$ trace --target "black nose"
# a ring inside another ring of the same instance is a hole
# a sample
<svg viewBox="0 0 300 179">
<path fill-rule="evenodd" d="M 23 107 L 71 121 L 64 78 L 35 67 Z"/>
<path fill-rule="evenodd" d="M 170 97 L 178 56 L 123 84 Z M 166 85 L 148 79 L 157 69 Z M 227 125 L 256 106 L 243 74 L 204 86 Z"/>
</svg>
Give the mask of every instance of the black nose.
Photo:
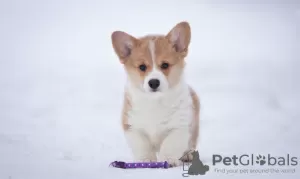
<svg viewBox="0 0 300 179">
<path fill-rule="evenodd" d="M 160 83 L 161 82 L 157 79 L 151 79 L 148 83 L 151 89 L 152 88 L 154 90 L 155 90 L 159 87 Z"/>
</svg>

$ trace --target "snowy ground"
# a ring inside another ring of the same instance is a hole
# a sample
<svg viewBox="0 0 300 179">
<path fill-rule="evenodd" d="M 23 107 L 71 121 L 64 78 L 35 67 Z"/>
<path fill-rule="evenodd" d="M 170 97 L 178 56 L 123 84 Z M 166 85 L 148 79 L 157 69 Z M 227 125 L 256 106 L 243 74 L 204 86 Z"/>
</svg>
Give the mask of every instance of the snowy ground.
<svg viewBox="0 0 300 179">
<path fill-rule="evenodd" d="M 100 0 L 74 1 L 45 0 L 41 1 L 26 0 L 0 1 L 1 42 L 0 48 L 0 179 L 57 179 L 144 178 L 182 178 L 182 168 L 175 168 L 167 170 L 124 170 L 108 168 L 110 162 L 116 160 L 131 161 L 131 155 L 123 137 L 120 125 L 120 114 L 125 74 L 112 49 L 110 39 L 111 31 L 122 30 L 137 36 L 153 33 L 167 33 L 174 25 L 182 20 L 190 21 L 192 29 L 192 42 L 186 71 L 187 79 L 201 96 L 201 122 L 199 151 L 202 161 L 211 166 L 211 170 L 203 177 L 226 176 L 251 177 L 259 178 L 268 176 L 272 178 L 300 178 L 300 164 L 296 167 L 296 174 L 237 174 L 229 175 L 215 172 L 213 168 L 224 168 L 224 165 L 212 166 L 212 154 L 220 154 L 229 156 L 240 154 L 260 154 L 284 155 L 289 154 L 300 157 L 299 107 L 300 89 L 299 79 L 300 21 L 300 5 L 295 1 L 285 1 L 274 3 L 232 3 L 207 3 L 207 1 L 166 1 L 158 3 L 154 0 L 141 2 L 112 0 L 102 4 Z"/>
</svg>

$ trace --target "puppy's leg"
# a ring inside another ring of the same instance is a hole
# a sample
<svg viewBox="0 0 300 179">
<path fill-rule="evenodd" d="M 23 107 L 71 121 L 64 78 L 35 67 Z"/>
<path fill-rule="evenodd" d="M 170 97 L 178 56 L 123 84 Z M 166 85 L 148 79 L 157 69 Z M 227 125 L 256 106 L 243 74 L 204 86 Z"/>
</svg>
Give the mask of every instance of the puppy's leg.
<svg viewBox="0 0 300 179">
<path fill-rule="evenodd" d="M 134 158 L 135 161 L 138 162 L 153 162 L 157 160 L 156 155 L 155 149 L 154 148 L 150 142 L 150 141 L 148 138 L 142 131 L 134 129 L 131 129 L 127 131 L 126 130 L 125 135 L 126 139 L 132 151 Z"/>
<path fill-rule="evenodd" d="M 166 137 L 162 143 L 160 148 L 159 155 L 158 154 L 159 161 L 168 161 L 170 165 L 174 167 L 177 166 L 182 165 L 182 163 L 180 159 L 189 149 L 189 142 L 190 136 L 189 129 L 187 128 L 181 128 L 179 129 L 175 129 L 170 132 Z"/>
</svg>

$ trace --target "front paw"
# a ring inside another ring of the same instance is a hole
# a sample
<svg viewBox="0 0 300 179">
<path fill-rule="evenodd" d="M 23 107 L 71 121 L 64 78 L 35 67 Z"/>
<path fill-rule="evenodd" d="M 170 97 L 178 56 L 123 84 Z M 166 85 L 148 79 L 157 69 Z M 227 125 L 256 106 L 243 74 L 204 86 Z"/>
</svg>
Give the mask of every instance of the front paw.
<svg viewBox="0 0 300 179">
<path fill-rule="evenodd" d="M 157 160 L 156 155 L 150 155 L 146 156 L 135 156 L 135 162 L 157 162 Z"/>
<path fill-rule="evenodd" d="M 143 163 L 156 162 L 157 162 L 157 159 L 153 158 L 138 158 L 140 159 L 135 159 L 135 162 L 139 162 L 138 163 L 140 162 Z"/>
<path fill-rule="evenodd" d="M 191 152 L 186 152 L 180 159 L 181 161 L 187 163 L 192 162 L 193 156 Z"/>
</svg>

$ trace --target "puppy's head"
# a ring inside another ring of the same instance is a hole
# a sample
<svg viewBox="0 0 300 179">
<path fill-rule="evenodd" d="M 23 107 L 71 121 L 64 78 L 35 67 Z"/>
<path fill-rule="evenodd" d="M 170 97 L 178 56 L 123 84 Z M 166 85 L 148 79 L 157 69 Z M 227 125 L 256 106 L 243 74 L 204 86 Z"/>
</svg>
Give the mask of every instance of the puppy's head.
<svg viewBox="0 0 300 179">
<path fill-rule="evenodd" d="M 112 33 L 111 38 L 113 47 L 120 61 L 124 66 L 129 78 L 131 84 L 140 90 L 147 93 L 162 93 L 175 86 L 179 83 L 182 75 L 185 63 L 184 59 L 188 52 L 188 47 L 190 42 L 191 34 L 190 25 L 186 22 L 181 22 L 171 29 L 169 33 L 165 35 L 151 35 L 139 38 L 133 37 L 133 36 L 121 31 L 116 31 Z"/>
</svg>

